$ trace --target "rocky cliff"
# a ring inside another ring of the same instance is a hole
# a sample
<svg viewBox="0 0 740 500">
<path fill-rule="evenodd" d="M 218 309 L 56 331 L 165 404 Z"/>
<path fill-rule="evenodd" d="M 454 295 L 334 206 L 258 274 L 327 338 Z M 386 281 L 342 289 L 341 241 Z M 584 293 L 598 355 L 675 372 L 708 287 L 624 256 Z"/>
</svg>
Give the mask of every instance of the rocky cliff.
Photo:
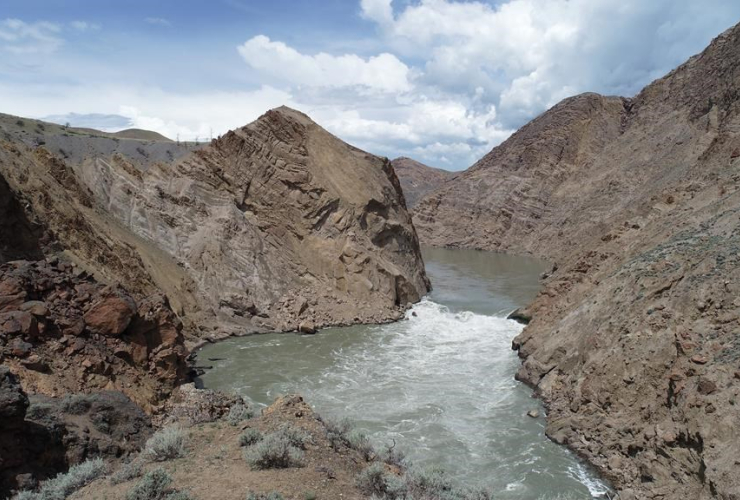
<svg viewBox="0 0 740 500">
<path fill-rule="evenodd" d="M 398 177 L 404 194 L 407 206 L 409 210 L 413 209 L 419 199 L 428 193 L 436 189 L 449 179 L 454 177 L 455 173 L 446 170 L 430 167 L 410 158 L 400 157 L 395 159 L 391 162 Z"/>
<path fill-rule="evenodd" d="M 51 248 L 62 252 L 101 281 L 121 283 L 134 293 L 144 295 L 162 291 L 184 323 L 189 339 L 216 338 L 227 334 L 269 329 L 310 331 L 322 325 L 383 321 L 398 318 L 406 305 L 419 299 L 429 288 L 415 232 L 405 206 L 399 182 L 390 163 L 345 144 L 297 111 L 282 108 L 270 111 L 255 122 L 184 155 L 172 142 L 143 142 L 130 139 L 89 137 L 52 131 L 52 125 L 37 126 L 25 120 L 23 128 L 8 119 L 2 120 L 5 139 L 0 150 L 0 188 L 9 191 L 8 202 L 0 208 L 10 215 L 0 231 L 18 231 L 25 236 L 1 251 L 10 256 L 35 258 Z"/>
<path fill-rule="evenodd" d="M 740 353 L 737 343 L 740 313 L 740 261 L 740 26 L 717 37 L 705 51 L 630 99 L 585 94 L 567 99 L 533 121 L 465 172 L 421 201 L 413 215 L 423 243 L 530 253 L 557 263 L 542 292 L 526 312 L 534 319 L 514 343 L 524 361 L 517 377 L 536 387 L 549 406 L 547 434 L 581 453 L 600 468 L 622 492 L 620 498 L 740 498 L 740 483 L 735 475 L 739 433 Z"/>
</svg>

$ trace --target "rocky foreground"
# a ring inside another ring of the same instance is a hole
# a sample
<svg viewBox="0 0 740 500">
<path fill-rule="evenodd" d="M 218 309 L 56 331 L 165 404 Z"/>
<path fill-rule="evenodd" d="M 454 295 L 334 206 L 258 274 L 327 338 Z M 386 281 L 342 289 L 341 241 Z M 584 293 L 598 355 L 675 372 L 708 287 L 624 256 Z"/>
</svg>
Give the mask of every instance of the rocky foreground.
<svg viewBox="0 0 740 500">
<path fill-rule="evenodd" d="M 740 351 L 737 334 L 740 329 L 740 73 L 740 25 L 716 38 L 705 51 L 630 99 L 589 94 L 568 98 L 527 125 L 479 162 L 420 201 L 413 216 L 422 241 L 428 244 L 534 254 L 555 264 L 538 299 L 519 316 L 533 319 L 514 343 L 524 361 L 517 377 L 534 386 L 549 405 L 547 435 L 589 458 L 621 491 L 620 498 L 740 498 L 740 483 L 737 476 L 740 424 Z"/>
</svg>

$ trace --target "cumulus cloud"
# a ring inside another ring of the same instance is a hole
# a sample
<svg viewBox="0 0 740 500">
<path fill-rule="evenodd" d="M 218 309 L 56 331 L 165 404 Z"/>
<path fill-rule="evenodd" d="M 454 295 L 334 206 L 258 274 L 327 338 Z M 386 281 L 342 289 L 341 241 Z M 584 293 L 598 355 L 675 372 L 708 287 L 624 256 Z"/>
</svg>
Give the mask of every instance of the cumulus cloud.
<svg viewBox="0 0 740 500">
<path fill-rule="evenodd" d="M 58 24 L 42 21 L 40 22 L 28 23 L 18 19 L 5 19 L 0 22 L 0 50 L 14 54 L 27 54 L 50 53 L 54 52 L 62 45 L 63 41 L 59 35 L 61 28 Z"/>
<path fill-rule="evenodd" d="M 457 94 L 469 94 L 483 87 L 490 102 L 497 106 L 502 127 L 517 127 L 565 97 L 584 91 L 631 95 L 653 79 L 662 75 L 705 46 L 710 38 L 729 26 L 740 14 L 740 6 L 733 2 L 678 0 L 512 0 L 495 5 L 475 1 L 423 0 L 409 4 L 395 12 L 391 0 L 362 0 L 361 7 L 363 16 L 376 22 L 389 43 L 400 53 L 423 60 L 423 75 L 420 82 Z"/>
<path fill-rule="evenodd" d="M 313 55 L 303 54 L 282 42 L 270 40 L 267 36 L 260 35 L 254 37 L 238 47 L 239 53 L 250 66 L 266 75 L 285 82 L 313 87 L 337 87 L 360 86 L 384 92 L 402 92 L 410 90 L 409 68 L 394 55 L 384 53 L 365 59 L 354 54 L 349 54 L 336 56 L 325 53 Z"/>
</svg>

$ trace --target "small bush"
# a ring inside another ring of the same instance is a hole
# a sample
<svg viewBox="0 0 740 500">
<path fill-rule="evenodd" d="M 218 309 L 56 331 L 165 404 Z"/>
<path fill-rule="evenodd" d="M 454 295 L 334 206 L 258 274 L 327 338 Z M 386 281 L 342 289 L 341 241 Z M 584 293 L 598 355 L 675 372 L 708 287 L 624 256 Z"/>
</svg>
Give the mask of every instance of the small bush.
<svg viewBox="0 0 740 500">
<path fill-rule="evenodd" d="M 304 500 L 317 500 L 317 496 L 315 492 L 311 491 L 307 491 L 305 492 L 304 493 Z"/>
<path fill-rule="evenodd" d="M 250 491 L 246 496 L 246 500 L 284 500 L 283 496 L 279 493 L 274 491 L 267 493 L 258 493 Z"/>
<path fill-rule="evenodd" d="M 253 418 L 254 414 L 253 410 L 244 402 L 240 402 L 233 405 L 230 409 L 227 417 L 227 421 L 232 425 L 237 425 L 242 422 L 249 419 Z"/>
<path fill-rule="evenodd" d="M 162 429 L 156 432 L 146 443 L 144 451 L 144 455 L 148 460 L 160 462 L 185 456 L 185 432 L 180 428 L 176 426 L 170 426 Z"/>
<path fill-rule="evenodd" d="M 164 498 L 164 500 L 196 500 L 189 492 L 185 491 L 174 491 L 167 494 Z"/>
<path fill-rule="evenodd" d="M 375 495 L 392 500 L 397 499 L 404 498 L 406 491 L 406 487 L 402 479 L 394 475 L 387 472 L 383 463 L 376 462 L 358 474 L 356 481 L 357 487 L 364 493 L 368 495 Z"/>
<path fill-rule="evenodd" d="M 172 482 L 171 476 L 162 468 L 157 468 L 144 475 L 126 494 L 126 500 L 159 500 L 164 499 L 166 495 L 170 492 L 169 487 Z"/>
<path fill-rule="evenodd" d="M 368 437 L 363 432 L 356 430 L 352 430 L 347 436 L 347 440 L 349 447 L 359 452 L 363 457 L 367 461 L 371 460 L 376 454 L 374 449 Z"/>
<path fill-rule="evenodd" d="M 54 478 L 44 482 L 37 493 L 26 491 L 17 494 L 15 500 L 63 500 L 76 491 L 103 475 L 107 469 L 105 462 L 99 459 L 93 459 L 71 467 L 66 473 L 59 474 Z"/>
<path fill-rule="evenodd" d="M 290 438 L 283 433 L 277 432 L 266 436 L 259 442 L 247 448 L 244 455 L 246 460 L 254 470 L 277 468 L 287 468 L 293 466 L 300 466 L 303 455 L 300 449 L 293 445 Z"/>
<path fill-rule="evenodd" d="M 275 434 L 285 439 L 293 446 L 305 450 L 307 443 L 311 442 L 311 436 L 305 432 L 289 425 L 283 425 Z"/>
<path fill-rule="evenodd" d="M 390 465 L 401 467 L 407 466 L 405 454 L 404 452 L 395 448 L 396 446 L 395 439 L 392 445 L 387 445 L 385 450 L 381 453 L 380 457 L 382 461 Z"/>
<path fill-rule="evenodd" d="M 19 119 L 15 122 L 17 126 L 21 127 L 25 127 L 25 123 L 24 121 Z"/>
<path fill-rule="evenodd" d="M 263 435 L 259 430 L 252 428 L 248 428 L 240 435 L 239 442 L 240 446 L 250 446 L 258 442 L 263 439 Z"/>
<path fill-rule="evenodd" d="M 325 419 L 321 419 L 326 429 L 326 435 L 333 449 L 337 450 L 344 446 L 350 446 L 348 435 L 352 431 L 353 425 L 349 419 L 345 418 L 338 420 L 329 418 Z"/>
<path fill-rule="evenodd" d="M 143 461 L 138 458 L 124 464 L 116 471 L 111 475 L 110 482 L 114 485 L 118 484 L 140 477 L 143 472 Z"/>
</svg>

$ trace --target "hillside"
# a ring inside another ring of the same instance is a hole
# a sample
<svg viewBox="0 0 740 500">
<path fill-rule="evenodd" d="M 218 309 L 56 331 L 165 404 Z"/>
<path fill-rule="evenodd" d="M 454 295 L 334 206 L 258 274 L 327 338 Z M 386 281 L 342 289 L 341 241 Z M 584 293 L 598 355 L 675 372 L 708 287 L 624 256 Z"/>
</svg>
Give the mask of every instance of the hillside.
<svg viewBox="0 0 740 500">
<path fill-rule="evenodd" d="M 409 210 L 413 209 L 420 198 L 439 187 L 443 183 L 454 176 L 454 173 L 446 170 L 430 167 L 410 158 L 400 157 L 391 161 L 401 184 L 405 198 L 406 204 Z"/>
<path fill-rule="evenodd" d="M 740 190 L 740 25 L 722 34 L 703 52 L 630 99 L 587 94 L 567 99 L 531 122 L 465 172 L 427 196 L 415 208 L 414 221 L 423 243 L 533 254 L 556 263 L 543 291 L 526 312 L 534 319 L 514 343 L 524 361 L 517 377 L 536 387 L 549 406 L 547 434 L 587 457 L 622 490 L 622 498 L 734 498 L 740 491 L 733 464 L 738 453 L 738 346 L 740 274 L 738 270 Z"/>
<path fill-rule="evenodd" d="M 33 259 L 50 246 L 64 251 L 103 281 L 119 282 L 136 293 L 164 292 L 185 323 L 191 338 L 265 329 L 294 330 L 303 322 L 309 331 L 319 325 L 389 320 L 400 316 L 406 304 L 416 301 L 428 290 L 416 236 L 403 203 L 397 178 L 390 163 L 349 146 L 316 125 L 307 116 L 284 107 L 269 112 L 255 122 L 193 151 L 168 143 L 67 135 L 62 128 L 7 118 L 3 122 L 6 139 L 0 152 L 0 172 L 16 200 L 8 232 L 25 225 L 23 249 L 4 251 Z M 48 131 L 38 142 L 28 136 Z M 163 151 L 172 158 L 172 162 L 161 159 Z"/>
</svg>

